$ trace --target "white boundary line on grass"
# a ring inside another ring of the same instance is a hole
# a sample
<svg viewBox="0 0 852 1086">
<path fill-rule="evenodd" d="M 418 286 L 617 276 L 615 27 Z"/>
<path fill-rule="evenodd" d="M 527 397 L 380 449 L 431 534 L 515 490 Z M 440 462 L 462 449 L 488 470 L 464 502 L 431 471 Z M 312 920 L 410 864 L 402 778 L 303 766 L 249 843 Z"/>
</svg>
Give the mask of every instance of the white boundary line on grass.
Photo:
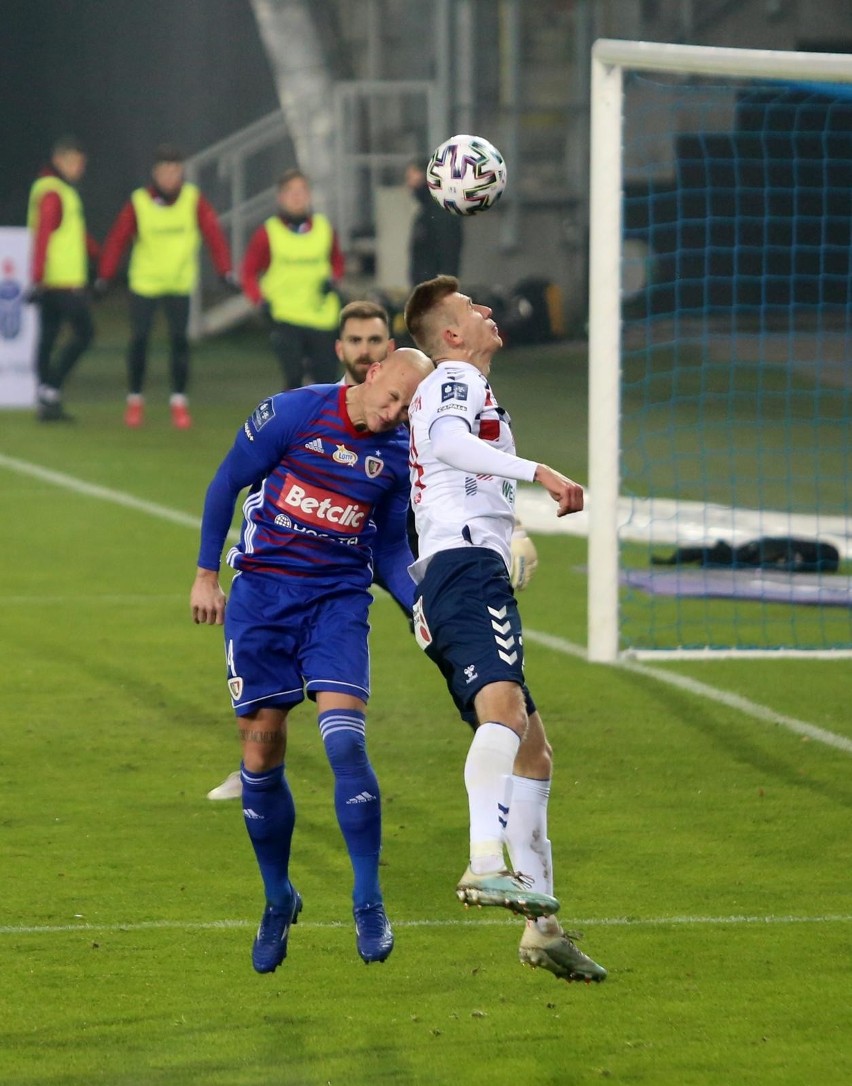
<svg viewBox="0 0 852 1086">
<path fill-rule="evenodd" d="M 761 721 L 778 725 L 794 733 L 852 755 L 852 740 L 809 723 L 784 715 L 736 694 L 720 690 L 692 678 L 635 662 L 623 661 L 616 665 L 654 678 L 660 681 L 680 688 L 695 696 L 714 701 Z M 88 496 L 118 504 L 166 521 L 197 530 L 201 524 L 199 519 L 161 505 L 136 498 L 124 492 L 94 484 L 0 453 L 0 467 Z M 563 653 L 586 660 L 586 648 L 565 639 L 525 628 L 526 639 Z"/>
<path fill-rule="evenodd" d="M 569 919 L 570 927 L 661 927 L 675 925 L 683 926 L 809 924 L 846 923 L 852 922 L 852 915 L 843 914 L 813 916 L 756 916 L 742 915 L 720 916 L 680 916 L 649 918 L 626 917 Z M 225 919 L 216 921 L 198 921 L 158 920 L 124 924 L 118 923 L 27 926 L 0 926 L 0 935 L 59 934 L 78 932 L 90 933 L 99 932 L 130 933 L 153 930 L 212 930 L 256 928 L 258 922 L 242 919 Z M 495 926 L 517 926 L 519 918 L 487 919 L 473 917 L 468 920 L 394 920 L 394 928 L 408 928 L 429 927 L 446 928 L 478 925 Z M 304 922 L 300 919 L 298 928 L 325 929 L 349 928 L 350 923 L 343 921 Z"/>
<path fill-rule="evenodd" d="M 794 733 L 852 755 L 852 740 L 817 726 L 780 713 L 736 694 L 718 689 L 693 678 L 658 668 L 629 661 L 621 661 L 615 666 L 652 677 L 661 682 L 678 687 L 696 696 L 717 702 L 758 720 L 778 725 Z M 583 647 L 556 636 L 524 628 L 524 636 L 527 639 L 556 651 L 586 659 L 586 651 Z"/>
</svg>

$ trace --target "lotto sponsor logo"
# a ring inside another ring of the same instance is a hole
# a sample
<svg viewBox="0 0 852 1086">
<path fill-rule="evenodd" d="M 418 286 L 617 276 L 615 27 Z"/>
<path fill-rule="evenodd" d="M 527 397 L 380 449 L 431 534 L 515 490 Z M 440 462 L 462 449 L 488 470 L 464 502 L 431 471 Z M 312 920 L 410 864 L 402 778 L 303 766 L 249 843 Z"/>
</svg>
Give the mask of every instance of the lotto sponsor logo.
<svg viewBox="0 0 852 1086">
<path fill-rule="evenodd" d="M 332 458 L 335 462 L 349 466 L 354 466 L 358 460 L 358 455 L 341 444 L 336 447 L 336 451 L 332 454 Z"/>
<path fill-rule="evenodd" d="M 348 499 L 338 494 L 314 487 L 296 480 L 288 475 L 276 502 L 278 508 L 317 528 L 326 528 L 346 529 L 350 532 L 361 531 L 367 522 L 371 509 L 369 504 Z"/>
</svg>

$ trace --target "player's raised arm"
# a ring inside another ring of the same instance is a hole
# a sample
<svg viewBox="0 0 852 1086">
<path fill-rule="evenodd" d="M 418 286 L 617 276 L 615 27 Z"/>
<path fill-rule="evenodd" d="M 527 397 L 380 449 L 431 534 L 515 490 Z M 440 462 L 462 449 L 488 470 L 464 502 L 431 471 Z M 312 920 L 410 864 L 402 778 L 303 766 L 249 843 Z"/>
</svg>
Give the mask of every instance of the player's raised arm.
<svg viewBox="0 0 852 1086">
<path fill-rule="evenodd" d="M 546 465 L 538 463 L 534 477 L 534 481 L 544 487 L 557 504 L 557 516 L 559 517 L 582 510 L 584 506 L 584 494 L 582 486 Z"/>
</svg>

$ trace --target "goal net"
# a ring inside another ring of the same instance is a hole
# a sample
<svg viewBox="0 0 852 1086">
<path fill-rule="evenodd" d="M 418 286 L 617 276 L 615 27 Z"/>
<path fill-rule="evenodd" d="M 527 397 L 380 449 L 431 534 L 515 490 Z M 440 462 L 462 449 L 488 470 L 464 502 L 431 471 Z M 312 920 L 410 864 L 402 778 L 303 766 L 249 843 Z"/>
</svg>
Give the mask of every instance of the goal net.
<svg viewBox="0 0 852 1086">
<path fill-rule="evenodd" d="M 850 455 L 852 352 L 852 66 L 850 57 L 601 40 L 593 49 L 591 174 L 589 357 L 589 659 L 668 655 L 712 657 L 722 653 L 852 655 L 852 459 Z"/>
</svg>

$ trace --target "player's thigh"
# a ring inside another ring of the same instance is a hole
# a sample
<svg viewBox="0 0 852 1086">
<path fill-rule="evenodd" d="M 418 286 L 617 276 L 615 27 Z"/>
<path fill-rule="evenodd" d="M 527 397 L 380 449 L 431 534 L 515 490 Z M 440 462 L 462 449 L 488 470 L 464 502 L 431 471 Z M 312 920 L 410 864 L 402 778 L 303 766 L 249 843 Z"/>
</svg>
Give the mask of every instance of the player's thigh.
<svg viewBox="0 0 852 1086">
<path fill-rule="evenodd" d="M 311 613 L 311 621 L 300 647 L 300 661 L 308 692 L 314 695 L 319 691 L 333 692 L 354 697 L 366 703 L 370 694 L 369 637 L 368 613 L 371 597 L 365 590 L 348 590 L 321 596 L 316 600 Z"/>
<path fill-rule="evenodd" d="M 498 554 L 478 548 L 444 552 L 436 556 L 429 565 L 415 607 L 415 631 L 421 617 L 427 632 L 425 651 L 441 668 L 457 706 L 462 711 L 470 709 L 478 692 L 490 684 L 508 683 L 524 687 L 522 634 L 519 614 L 504 565 Z"/>
<path fill-rule="evenodd" d="M 190 299 L 188 295 L 171 294 L 163 296 L 162 302 L 169 334 L 172 339 L 181 339 L 186 336 L 189 318 L 190 304 Z"/>
<path fill-rule="evenodd" d="M 308 346 L 307 354 L 310 359 L 310 367 L 312 375 L 316 383 L 334 383 L 339 377 L 339 363 L 335 350 L 336 332 L 313 329 L 307 330 Z"/>
<path fill-rule="evenodd" d="M 270 335 L 270 341 L 279 359 L 284 360 L 293 359 L 300 361 L 305 351 L 305 346 L 303 340 L 304 330 L 286 322 L 275 322 Z"/>
<path fill-rule="evenodd" d="M 140 295 L 130 291 L 128 301 L 131 331 L 132 339 L 146 339 L 150 334 L 158 304 L 158 298 Z"/>
<path fill-rule="evenodd" d="M 242 574 L 234 579 L 225 612 L 224 630 L 228 687 L 234 709 L 239 714 L 255 710 L 265 705 L 293 705 L 303 700 L 303 684 L 299 664 L 300 609 L 294 601 L 283 594 L 271 579 Z"/>
<path fill-rule="evenodd" d="M 69 293 L 68 301 L 67 318 L 76 338 L 86 344 L 90 343 L 94 335 L 94 324 L 88 299 L 86 293 L 82 291 L 73 291 Z"/>
<path fill-rule="evenodd" d="M 494 721 L 502 723 L 516 731 L 520 737 L 524 737 L 527 727 L 527 718 L 524 695 L 522 685 L 512 681 L 491 682 L 480 689 L 474 697 L 474 708 L 478 722 Z"/>
</svg>

